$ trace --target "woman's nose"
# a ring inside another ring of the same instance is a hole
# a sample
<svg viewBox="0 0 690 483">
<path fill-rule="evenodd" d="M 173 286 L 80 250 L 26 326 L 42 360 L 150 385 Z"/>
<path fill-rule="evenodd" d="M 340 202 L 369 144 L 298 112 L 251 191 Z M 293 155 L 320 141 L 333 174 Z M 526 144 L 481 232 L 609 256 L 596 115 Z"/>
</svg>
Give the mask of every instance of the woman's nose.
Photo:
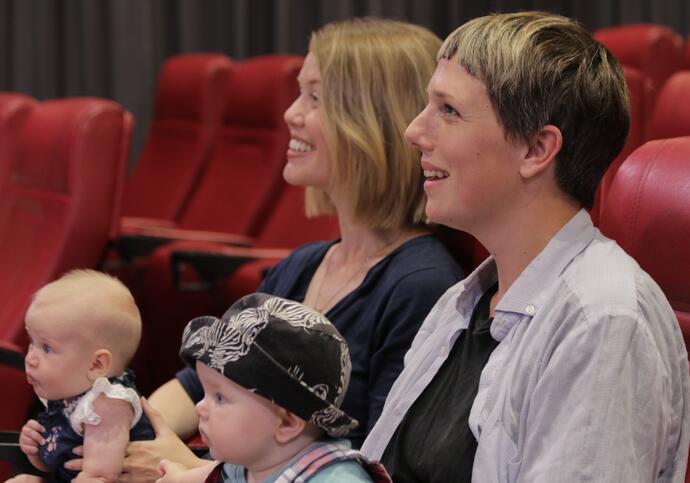
<svg viewBox="0 0 690 483">
<path fill-rule="evenodd" d="M 298 98 L 287 108 L 284 114 L 284 120 L 288 126 L 300 126 L 303 122 L 304 117 L 302 111 L 300 107 L 300 99 Z"/>
<path fill-rule="evenodd" d="M 425 109 L 410 123 L 405 132 L 405 141 L 412 146 L 420 150 L 429 150 L 429 141 L 430 137 L 428 131 L 425 117 L 428 109 Z"/>
</svg>

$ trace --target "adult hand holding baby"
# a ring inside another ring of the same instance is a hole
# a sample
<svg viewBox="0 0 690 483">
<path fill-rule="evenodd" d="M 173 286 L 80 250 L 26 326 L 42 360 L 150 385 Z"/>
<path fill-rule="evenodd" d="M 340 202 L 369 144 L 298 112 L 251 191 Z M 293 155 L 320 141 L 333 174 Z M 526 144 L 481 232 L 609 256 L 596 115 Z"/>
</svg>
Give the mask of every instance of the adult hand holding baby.
<svg viewBox="0 0 690 483">
<path fill-rule="evenodd" d="M 200 461 L 194 454 L 175 434 L 165 421 L 160 412 L 152 407 L 146 399 L 141 397 L 142 407 L 151 424 L 156 436 L 153 440 L 131 442 L 127 447 L 122 473 L 118 479 L 118 483 L 147 483 L 156 481 L 161 475 L 159 469 L 162 458 L 178 462 L 185 466 L 192 467 L 198 466 Z M 65 468 L 77 471 L 81 471 L 83 459 L 74 459 L 65 463 Z"/>
</svg>

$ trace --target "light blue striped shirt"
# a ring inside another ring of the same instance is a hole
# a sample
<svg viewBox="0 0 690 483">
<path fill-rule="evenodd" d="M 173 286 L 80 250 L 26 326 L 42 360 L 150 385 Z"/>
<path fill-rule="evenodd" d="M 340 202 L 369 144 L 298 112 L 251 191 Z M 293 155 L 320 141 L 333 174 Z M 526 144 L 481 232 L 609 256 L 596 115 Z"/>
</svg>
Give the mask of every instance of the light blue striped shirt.
<svg viewBox="0 0 690 483">
<path fill-rule="evenodd" d="M 478 443 L 473 470 L 473 482 L 612 482 L 683 482 L 690 441 L 690 381 L 687 353 L 675 315 L 657 284 L 616 243 L 603 236 L 592 224 L 589 215 L 582 210 L 556 234 L 542 252 L 529 264 L 497 305 L 490 333 L 499 343 L 481 374 L 478 394 L 472 407 L 469 423 Z M 490 258 L 466 279 L 448 290 L 428 315 L 405 358 L 405 367 L 390 391 L 381 416 L 361 448 L 366 457 L 379 459 L 407 410 L 427 386 L 445 360 L 460 331 L 466 328 L 477 300 L 497 278 L 495 262 Z"/>
</svg>

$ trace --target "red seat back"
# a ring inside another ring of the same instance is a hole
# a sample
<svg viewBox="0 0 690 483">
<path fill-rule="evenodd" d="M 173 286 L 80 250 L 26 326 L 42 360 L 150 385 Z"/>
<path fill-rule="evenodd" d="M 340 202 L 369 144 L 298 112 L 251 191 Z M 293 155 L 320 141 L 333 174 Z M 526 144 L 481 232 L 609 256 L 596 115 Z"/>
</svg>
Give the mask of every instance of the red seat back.
<svg viewBox="0 0 690 483">
<path fill-rule="evenodd" d="M 279 198 L 269 215 L 257 239 L 257 247 L 276 248 L 295 248 L 305 243 L 316 240 L 326 240 L 336 238 L 339 234 L 339 225 L 335 216 L 320 216 L 312 218 L 307 218 L 305 213 L 304 188 L 285 184 Z"/>
<path fill-rule="evenodd" d="M 147 139 L 137 162 L 135 169 L 127 183 L 124 199 L 123 214 L 129 216 L 176 220 L 189 196 L 216 139 L 227 92 L 226 86 L 233 67 L 230 59 L 221 54 L 188 54 L 172 57 L 166 61 L 160 73 L 156 89 L 154 112 Z"/>
<path fill-rule="evenodd" d="M 180 226 L 184 228 L 244 234 L 255 236 L 263 222 L 267 211 L 274 204 L 282 184 L 282 169 L 286 160 L 289 132 L 283 118 L 283 113 L 296 98 L 298 91 L 297 76 L 303 61 L 302 57 L 273 55 L 252 58 L 236 64 L 237 70 L 228 83 L 228 101 L 223 117 L 222 127 L 217 144 L 194 193 L 180 220 Z"/>
<path fill-rule="evenodd" d="M 19 93 L 5 92 L 0 92 L 0 189 L 6 179 L 12 156 L 16 138 L 28 115 L 37 102 L 32 98 Z"/>
<path fill-rule="evenodd" d="M 690 136 L 690 70 L 684 70 L 675 73 L 665 83 L 656 99 L 653 113 L 649 122 L 647 133 L 648 139 L 656 139 L 686 136 Z"/>
<path fill-rule="evenodd" d="M 686 344 L 690 349 L 690 253 L 688 242 L 690 238 L 690 145 L 690 137 L 676 138 L 650 141 L 632 153 L 621 166 L 606 195 L 607 202 L 600 221 L 600 228 L 604 234 L 616 240 L 658 283 L 676 312 Z"/>
<path fill-rule="evenodd" d="M 653 90 L 650 80 L 638 70 L 627 66 L 623 66 L 629 97 L 631 121 L 630 128 L 626 142 L 620 153 L 613 161 L 602 178 L 591 215 L 596 224 L 604 202 L 603 195 L 607 190 L 621 163 L 638 147 L 645 141 L 647 123 L 652 114 L 653 98 Z"/>
<path fill-rule="evenodd" d="M 5 391 L 5 395 L 0 413 L 0 431 L 19 431 L 28 418 L 30 409 L 37 401 L 32 387 L 28 384 L 24 368 L 24 358 L 18 347 L 0 340 L 0 386 Z M 0 480 L 4 481 L 9 477 L 13 466 L 8 462 L 2 461 L 0 465 Z"/>
<path fill-rule="evenodd" d="M 23 317 L 33 292 L 69 269 L 98 266 L 114 226 L 113 220 L 119 212 L 118 201 L 131 135 L 131 116 L 118 105 L 106 100 L 90 98 L 72 98 L 44 102 L 37 105 L 29 115 L 17 140 L 17 148 L 11 163 L 7 182 L 0 195 L 0 263 L 4 269 L 0 280 L 0 298 L 5 301 L 0 307 L 0 339 L 24 345 Z"/>
<path fill-rule="evenodd" d="M 655 92 L 659 90 L 667 78 L 682 67 L 683 59 L 683 39 L 669 27 L 653 24 L 630 24 L 602 29 L 595 32 L 594 38 L 604 45 L 622 64 L 635 68 L 651 79 Z"/>
</svg>

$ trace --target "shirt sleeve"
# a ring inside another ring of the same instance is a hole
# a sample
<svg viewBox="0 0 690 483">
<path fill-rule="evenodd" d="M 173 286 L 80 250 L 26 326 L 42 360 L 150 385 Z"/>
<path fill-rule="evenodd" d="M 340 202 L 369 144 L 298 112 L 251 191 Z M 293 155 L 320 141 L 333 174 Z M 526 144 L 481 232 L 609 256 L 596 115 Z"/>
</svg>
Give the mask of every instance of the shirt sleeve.
<svg viewBox="0 0 690 483">
<path fill-rule="evenodd" d="M 362 482 L 371 482 L 373 481 L 369 475 L 360 464 L 354 461 L 343 461 L 329 465 L 318 472 L 308 480 L 313 483 L 334 483 L 351 482 L 355 483 Z"/>
<path fill-rule="evenodd" d="M 367 433 L 371 430 L 381 414 L 385 400 L 392 385 L 403 368 L 403 358 L 428 313 L 445 291 L 459 280 L 459 276 L 451 271 L 424 269 L 405 276 L 393 288 L 382 315 L 377 324 L 375 343 L 371 357 L 369 388 L 369 415 Z"/>
<path fill-rule="evenodd" d="M 670 429 L 672 391 L 670 378 L 646 324 L 631 315 L 609 315 L 594 321 L 584 320 L 558 343 L 544 353 L 529 399 L 526 415 L 519 423 L 526 426 L 517 432 L 524 435 L 524 441 L 517 441 L 520 464 L 516 481 L 527 482 L 572 481 L 606 481 L 647 482 L 656 481 L 660 468 L 667 465 L 663 458 L 672 437 Z"/>
</svg>

